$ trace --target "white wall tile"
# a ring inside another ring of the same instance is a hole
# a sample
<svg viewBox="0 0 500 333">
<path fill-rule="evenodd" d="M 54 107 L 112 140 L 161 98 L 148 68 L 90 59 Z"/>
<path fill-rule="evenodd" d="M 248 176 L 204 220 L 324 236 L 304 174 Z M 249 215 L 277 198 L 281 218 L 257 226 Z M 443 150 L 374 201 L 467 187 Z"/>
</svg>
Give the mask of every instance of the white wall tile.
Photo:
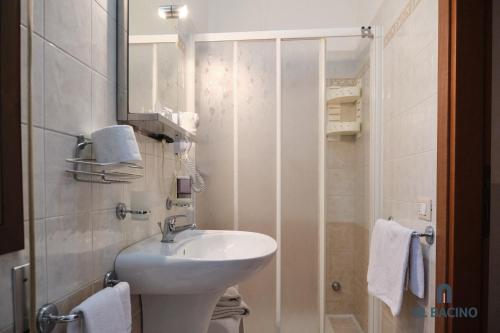
<svg viewBox="0 0 500 333">
<path fill-rule="evenodd" d="M 93 263 L 94 279 L 102 278 L 106 272 L 114 269 L 114 262 L 117 255 L 126 246 L 125 229 L 124 222 L 117 219 L 115 211 L 114 209 L 100 212 L 95 212 L 91 214 L 92 232 L 93 239 L 92 243 L 93 249 Z"/>
<path fill-rule="evenodd" d="M 117 121 L 116 87 L 115 82 L 109 80 L 97 73 L 92 73 L 92 129 L 93 131 L 107 126 L 116 125 Z"/>
<path fill-rule="evenodd" d="M 123 195 L 124 185 L 119 183 L 115 184 L 110 184 L 92 183 L 92 189 L 91 198 L 92 210 L 96 210 L 111 209 L 117 207 L 118 203 L 123 202 Z"/>
<path fill-rule="evenodd" d="M 32 110 L 33 124 L 37 126 L 44 126 L 44 43 L 42 38 L 35 34 L 32 34 L 32 87 Z M 27 56 L 27 50 L 28 34 L 26 28 L 21 27 L 21 98 L 21 120 L 23 123 L 27 123 L 27 109 L 28 105 L 27 94 L 28 85 Z"/>
<path fill-rule="evenodd" d="M 92 0 L 45 0 L 45 35 L 47 39 L 57 45 L 76 58 L 88 65 L 91 65 L 91 10 Z"/>
<path fill-rule="evenodd" d="M 97 71 L 104 75 L 112 81 L 116 81 L 116 23 L 115 19 L 111 18 L 105 10 L 100 5 L 93 1 L 92 4 L 92 67 Z"/>
<path fill-rule="evenodd" d="M 117 0 L 95 0 L 101 7 L 105 9 L 110 16 L 116 19 L 117 7 Z"/>
<path fill-rule="evenodd" d="M 72 175 L 65 172 L 66 169 L 70 169 L 74 166 L 64 160 L 67 158 L 73 157 L 76 143 L 75 137 L 57 133 L 47 130 L 45 133 L 45 178 L 46 184 L 45 188 L 46 206 L 46 217 L 52 217 L 73 214 L 79 212 L 89 211 L 91 203 L 91 183 L 79 182 L 74 180 Z"/>
<path fill-rule="evenodd" d="M 90 219 L 89 213 L 74 215 L 70 215 L 62 217 L 46 219 L 47 259 L 48 289 L 48 298 L 51 300 L 57 300 L 83 286 L 91 281 L 93 276 L 92 261 L 92 237 Z"/>
<path fill-rule="evenodd" d="M 75 135 L 84 134 L 89 134 L 91 127 L 91 70 L 63 52 L 50 43 L 45 43 L 45 80 L 45 123 L 47 128 Z"/>
</svg>

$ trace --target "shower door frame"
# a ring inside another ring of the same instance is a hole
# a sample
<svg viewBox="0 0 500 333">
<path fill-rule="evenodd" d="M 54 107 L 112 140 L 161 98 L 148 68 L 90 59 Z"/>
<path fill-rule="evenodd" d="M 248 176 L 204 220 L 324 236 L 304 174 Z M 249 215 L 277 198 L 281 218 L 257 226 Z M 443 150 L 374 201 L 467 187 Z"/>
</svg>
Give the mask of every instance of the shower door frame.
<svg viewBox="0 0 500 333">
<path fill-rule="evenodd" d="M 281 188 L 281 62 L 281 42 L 287 40 L 306 40 L 310 39 L 319 40 L 320 44 L 319 57 L 319 87 L 325 87 L 319 90 L 318 99 L 319 126 L 318 145 L 320 146 L 318 175 L 319 199 L 318 207 L 319 211 L 319 286 L 318 290 L 320 333 L 324 333 L 325 313 L 325 175 L 326 164 L 325 157 L 326 139 L 325 135 L 326 113 L 325 83 L 326 43 L 326 38 L 357 37 L 362 37 L 361 28 L 357 27 L 346 28 L 255 31 L 245 32 L 207 33 L 184 35 L 181 38 L 185 47 L 186 111 L 195 112 L 195 75 L 196 43 L 201 42 L 233 42 L 233 61 L 235 61 L 238 48 L 238 42 L 247 41 L 274 41 L 276 49 L 275 55 L 276 67 L 276 169 L 277 189 Z M 375 220 L 381 216 L 382 198 L 382 185 L 381 181 L 382 169 L 382 70 L 383 35 L 381 26 L 372 27 L 373 38 L 370 48 L 370 110 L 371 114 L 370 139 L 370 178 L 369 182 L 370 190 L 369 206 L 370 216 L 370 233 Z M 276 240 L 278 244 L 278 250 L 276 254 L 276 331 L 280 333 L 281 297 L 281 255 L 280 251 L 281 239 L 281 190 L 276 192 Z M 380 329 L 380 302 L 369 296 L 369 333 L 378 333 Z M 238 182 L 234 181 L 234 228 L 238 230 Z M 237 127 L 237 116 L 234 120 L 235 137 L 234 166 L 237 171 L 238 156 L 237 151 L 238 142 Z M 234 102 L 234 112 L 238 112 L 238 105 Z M 233 178 L 237 180 L 238 175 L 236 170 Z"/>
</svg>

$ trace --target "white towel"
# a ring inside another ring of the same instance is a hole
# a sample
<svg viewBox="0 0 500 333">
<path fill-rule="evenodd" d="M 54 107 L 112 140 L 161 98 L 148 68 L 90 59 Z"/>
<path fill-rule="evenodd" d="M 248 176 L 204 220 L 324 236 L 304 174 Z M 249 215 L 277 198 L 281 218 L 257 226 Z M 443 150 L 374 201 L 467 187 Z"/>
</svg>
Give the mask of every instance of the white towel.
<svg viewBox="0 0 500 333">
<path fill-rule="evenodd" d="M 196 134 L 197 128 L 199 124 L 199 117 L 197 113 L 191 112 L 180 112 L 178 113 L 179 121 L 179 125 L 182 127 L 186 130 L 194 134 Z"/>
<path fill-rule="evenodd" d="M 70 312 L 73 314 L 78 313 L 83 317 L 79 320 L 74 322 L 68 323 L 67 333 L 130 333 L 131 329 L 130 310 L 130 293 L 126 298 L 124 293 L 129 291 L 128 284 L 125 283 L 118 288 L 106 288 L 88 298 Z"/>
<path fill-rule="evenodd" d="M 124 321 L 127 332 L 131 332 L 132 324 L 132 320 L 130 294 L 130 288 L 128 283 L 126 282 L 120 282 L 112 288 L 119 294 L 123 309 L 124 315 Z"/>
<path fill-rule="evenodd" d="M 419 237 L 412 237 L 410 251 L 410 260 L 409 271 L 407 275 L 408 279 L 408 283 L 410 291 L 416 296 L 420 298 L 424 298 L 425 288 L 425 277 L 423 257 L 422 249 Z"/>
<path fill-rule="evenodd" d="M 126 125 L 114 125 L 94 131 L 91 135 L 93 143 L 93 147 L 92 148 L 95 154 L 96 161 L 101 163 L 137 162 L 142 160 L 134 132 L 133 127 Z"/>
<path fill-rule="evenodd" d="M 212 319 L 219 319 L 229 317 L 245 317 L 250 315 L 250 310 L 246 303 L 243 300 L 239 305 L 235 306 L 228 307 L 226 306 L 220 306 L 222 307 L 216 306 L 215 308 L 212 315 Z"/>
<path fill-rule="evenodd" d="M 215 320 L 211 320 L 209 328 L 207 333 L 239 333 L 237 332 L 243 333 L 242 322 L 241 317 L 229 317 Z"/>
<path fill-rule="evenodd" d="M 226 290 L 224 294 L 219 300 L 216 306 L 217 307 L 235 307 L 240 305 L 241 303 L 241 296 L 238 291 L 235 287 L 231 287 Z"/>
<path fill-rule="evenodd" d="M 389 306 L 394 317 L 399 314 L 401 309 L 408 265 L 410 246 L 413 230 L 402 226 L 395 222 L 379 219 L 375 224 L 372 234 L 368 271 L 367 278 L 369 292 L 380 299 Z"/>
</svg>

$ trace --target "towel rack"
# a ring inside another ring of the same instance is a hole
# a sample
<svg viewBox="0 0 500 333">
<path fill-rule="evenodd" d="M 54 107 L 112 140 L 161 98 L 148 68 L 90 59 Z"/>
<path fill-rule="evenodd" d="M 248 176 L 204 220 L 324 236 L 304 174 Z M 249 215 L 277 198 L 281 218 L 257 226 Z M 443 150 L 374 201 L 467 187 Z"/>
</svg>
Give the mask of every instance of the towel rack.
<svg viewBox="0 0 500 333">
<path fill-rule="evenodd" d="M 49 303 L 42 306 L 38 311 L 36 320 L 39 333 L 48 333 L 52 332 L 55 327 L 57 323 L 68 323 L 76 321 L 81 319 L 82 315 L 79 313 L 70 314 L 66 315 L 59 315 L 58 309 L 56 305 L 52 303 Z M 110 271 L 105 274 L 103 281 L 103 288 L 112 287 L 120 282 L 117 278 L 115 271 Z"/>
<path fill-rule="evenodd" d="M 434 242 L 435 235 L 434 228 L 431 226 L 427 226 L 424 231 L 423 233 L 418 232 L 414 231 L 412 234 L 412 237 L 421 237 L 419 238 L 425 237 L 426 243 L 430 245 L 432 245 Z M 393 217 L 389 215 L 388 220 L 390 221 L 394 221 Z"/>
<path fill-rule="evenodd" d="M 82 182 L 92 182 L 105 184 L 122 183 L 130 183 L 132 180 L 144 177 L 140 174 L 121 172 L 110 170 L 124 167 L 132 169 L 143 169 L 143 166 L 135 163 L 126 162 L 116 163 L 99 163 L 92 159 L 86 159 L 81 157 L 81 153 L 87 146 L 92 144 L 92 140 L 86 139 L 82 134 L 77 137 L 77 144 L 75 150 L 75 157 L 66 159 L 66 162 L 73 164 L 73 168 L 65 170 L 68 173 L 72 174 L 75 180 Z M 102 170 L 94 171 L 95 170 L 89 171 L 81 170 L 82 165 L 92 168 L 98 167 Z"/>
</svg>

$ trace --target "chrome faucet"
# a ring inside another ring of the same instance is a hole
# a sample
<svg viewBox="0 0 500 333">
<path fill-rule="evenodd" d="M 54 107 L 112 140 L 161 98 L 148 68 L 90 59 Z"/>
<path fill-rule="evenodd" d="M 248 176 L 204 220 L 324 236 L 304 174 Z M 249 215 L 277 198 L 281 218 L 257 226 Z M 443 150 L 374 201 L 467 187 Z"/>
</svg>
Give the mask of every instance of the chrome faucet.
<svg viewBox="0 0 500 333">
<path fill-rule="evenodd" d="M 166 243 L 173 243 L 175 238 L 177 234 L 187 230 L 193 230 L 197 228 L 195 223 L 183 226 L 177 227 L 176 224 L 176 219 L 182 217 L 187 218 L 187 216 L 182 214 L 180 215 L 176 215 L 170 216 L 166 218 L 162 227 L 159 221 L 158 224 L 162 233 L 162 238 L 161 242 Z"/>
</svg>

